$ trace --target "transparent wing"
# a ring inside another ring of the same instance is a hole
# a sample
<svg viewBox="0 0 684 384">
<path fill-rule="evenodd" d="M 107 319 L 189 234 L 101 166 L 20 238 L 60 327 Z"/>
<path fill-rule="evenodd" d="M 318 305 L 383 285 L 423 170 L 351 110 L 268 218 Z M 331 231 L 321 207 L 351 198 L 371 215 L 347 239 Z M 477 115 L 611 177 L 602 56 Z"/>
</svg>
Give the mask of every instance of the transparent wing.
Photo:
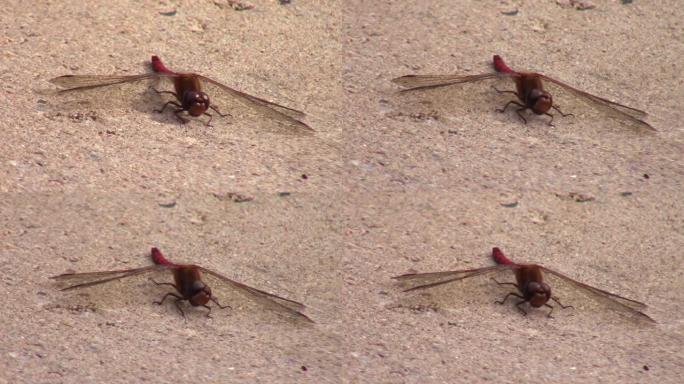
<svg viewBox="0 0 684 384">
<path fill-rule="evenodd" d="M 488 267 L 472 269 L 426 273 L 411 273 L 393 277 L 409 287 L 404 292 L 422 289 L 430 288 L 457 281 L 472 277 L 484 275 L 513 268 L 509 265 L 497 265 Z"/>
<path fill-rule="evenodd" d="M 642 120 L 648 114 L 644 111 L 620 104 L 575 88 L 558 80 L 549 77 L 542 74 L 537 74 L 543 79 L 559 86 L 570 93 L 583 99 L 589 104 L 614 117 L 625 119 L 639 127 L 654 131 L 656 131 L 656 129 L 648 123 Z"/>
<path fill-rule="evenodd" d="M 304 304 L 275 295 L 246 285 L 231 279 L 214 271 L 198 266 L 200 270 L 207 274 L 215 277 L 248 297 L 269 308 L 286 313 L 296 318 L 313 323 L 312 319 L 300 312 L 305 308 Z"/>
<path fill-rule="evenodd" d="M 148 73 L 139 75 L 69 75 L 59 77 L 49 80 L 61 89 L 46 91 L 45 95 L 51 98 L 50 108 L 56 117 L 64 114 L 68 117 L 70 112 L 77 113 L 99 111 L 103 112 L 103 116 L 107 115 L 106 111 L 117 109 L 131 109 L 141 112 L 149 112 L 154 108 L 158 108 L 163 99 L 151 89 L 172 90 L 172 77 L 164 74 Z"/>
<path fill-rule="evenodd" d="M 260 114 L 299 132 L 309 134 L 314 131 L 311 127 L 299 120 L 307 116 L 303 112 L 287 107 L 250 95 L 227 86 L 217 81 L 202 75 L 196 75 L 206 83 L 211 84 L 221 89 L 223 93 L 238 101 L 238 102 Z M 218 95 L 210 95 L 208 96 L 217 98 Z"/>
<path fill-rule="evenodd" d="M 393 79 L 391 81 L 407 89 L 402 89 L 402 92 L 424 89 L 430 89 L 464 83 L 481 81 L 488 79 L 512 77 L 514 74 L 500 73 L 493 72 L 495 73 L 489 73 L 474 75 L 409 75 Z"/>
<path fill-rule="evenodd" d="M 62 93 L 74 91 L 91 89 L 118 84 L 128 83 L 146 80 L 157 79 L 161 77 L 166 77 L 165 75 L 156 73 L 146 73 L 148 74 L 132 75 L 67 75 L 54 78 L 48 81 L 54 84 L 65 89 L 58 91 Z"/>
<path fill-rule="evenodd" d="M 635 316 L 651 322 L 655 322 L 652 318 L 640 311 L 647 307 L 646 304 L 620 296 L 575 280 L 561 273 L 542 266 L 538 266 L 545 272 L 558 277 L 575 287 L 579 288 L 585 292 L 590 293 L 593 298 L 602 303 L 619 311 L 626 312 Z"/>
<path fill-rule="evenodd" d="M 59 282 L 67 284 L 68 286 L 60 290 L 64 291 L 88 287 L 144 274 L 154 272 L 166 271 L 173 268 L 172 267 L 160 265 L 154 265 L 145 267 L 133 269 L 95 272 L 77 273 L 67 273 L 50 277 Z"/>
</svg>

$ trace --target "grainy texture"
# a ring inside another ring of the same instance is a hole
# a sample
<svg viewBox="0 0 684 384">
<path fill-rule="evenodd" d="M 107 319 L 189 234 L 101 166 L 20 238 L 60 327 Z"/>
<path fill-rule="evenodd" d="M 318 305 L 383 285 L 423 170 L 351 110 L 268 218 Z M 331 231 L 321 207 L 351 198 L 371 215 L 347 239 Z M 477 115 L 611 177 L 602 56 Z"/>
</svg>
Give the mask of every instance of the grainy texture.
<svg viewBox="0 0 684 384">
<path fill-rule="evenodd" d="M 684 289 L 681 251 L 684 247 L 683 27 L 684 13 L 678 1 L 645 2 L 593 1 L 594 8 L 581 11 L 557 1 L 298 1 L 252 0 L 239 12 L 231 1 L 105 2 L 8 2 L 0 8 L 0 78 L 4 84 L 0 99 L 0 245 L 2 312 L 0 319 L 0 382 L 291 382 L 340 383 L 543 382 L 677 383 L 684 373 Z M 145 71 L 150 55 L 158 54 L 171 69 L 196 71 L 253 94 L 306 112 L 315 136 L 299 137 L 275 134 L 263 119 L 218 120 L 211 129 L 196 121 L 180 127 L 171 114 L 155 115 L 152 103 L 115 100 L 68 107 L 46 92 L 49 78 L 66 74 L 133 74 Z M 247 283 L 308 304 L 314 327 L 297 325 L 254 307 L 203 317 L 204 311 L 188 310 L 186 323 L 171 305 L 153 306 L 164 290 L 143 280 L 61 294 L 47 277 L 66 271 L 94 271 L 148 265 L 149 248 L 156 245 L 172 260 L 198 263 Z M 408 74 L 489 72 L 494 53 L 501 54 L 513 69 L 540 71 L 588 91 L 648 111 L 657 134 L 643 134 L 572 105 L 576 118 L 558 118 L 551 129 L 539 116 L 522 125 L 513 111 L 495 113 L 507 98 L 474 86 L 401 95 L 389 79 Z M 536 309 L 523 318 L 512 304 L 497 306 L 502 290 L 486 280 L 404 295 L 389 277 L 407 272 L 472 268 L 491 264 L 491 246 L 499 246 L 515 261 L 540 263 L 598 287 L 648 303 L 656 326 L 634 323 L 560 286 L 553 289 L 576 310 L 557 310 L 555 320 Z"/>
</svg>

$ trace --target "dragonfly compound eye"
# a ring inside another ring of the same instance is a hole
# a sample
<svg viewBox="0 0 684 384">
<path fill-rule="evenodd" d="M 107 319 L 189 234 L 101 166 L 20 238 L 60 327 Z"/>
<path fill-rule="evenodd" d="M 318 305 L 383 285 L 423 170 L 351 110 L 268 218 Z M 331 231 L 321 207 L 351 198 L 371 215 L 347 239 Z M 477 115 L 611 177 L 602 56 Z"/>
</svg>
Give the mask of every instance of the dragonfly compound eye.
<svg viewBox="0 0 684 384">
<path fill-rule="evenodd" d="M 532 307 L 540 307 L 546 303 L 549 299 L 551 294 L 550 291 L 550 287 L 545 283 L 534 282 L 530 282 L 527 288 L 527 295 L 529 303 Z"/>
<path fill-rule="evenodd" d="M 553 105 L 552 96 L 548 93 L 544 91 L 538 89 L 534 89 L 530 94 L 530 99 L 533 103 L 532 108 L 533 112 L 537 114 L 543 114 L 547 112 Z"/>
<path fill-rule="evenodd" d="M 203 291 L 196 294 L 189 299 L 189 301 L 193 306 L 197 306 L 204 305 L 209 302 L 210 298 L 210 295 L 208 295 Z"/>
<path fill-rule="evenodd" d="M 194 306 L 204 305 L 210 300 L 211 296 L 211 292 L 210 288 L 203 283 L 204 282 L 197 280 L 192 285 L 192 291 L 193 293 L 189 300 L 190 304 Z"/>
<path fill-rule="evenodd" d="M 197 92 L 191 91 L 185 93 L 183 100 L 183 106 L 188 112 L 192 116 L 200 116 L 209 108 L 210 102 L 209 98 L 207 94 L 203 92 Z"/>
<path fill-rule="evenodd" d="M 209 288 L 203 282 L 199 280 L 195 280 L 192 284 L 192 291 L 196 293 L 197 292 L 204 291 Z"/>
</svg>

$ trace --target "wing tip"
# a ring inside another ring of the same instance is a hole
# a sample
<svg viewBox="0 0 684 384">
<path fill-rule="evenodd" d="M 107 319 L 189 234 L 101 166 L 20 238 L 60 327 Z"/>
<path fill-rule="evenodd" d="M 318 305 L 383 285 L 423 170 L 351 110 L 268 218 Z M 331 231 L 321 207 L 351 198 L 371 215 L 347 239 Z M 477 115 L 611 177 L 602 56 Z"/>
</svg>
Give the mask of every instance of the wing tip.
<svg viewBox="0 0 684 384">
<path fill-rule="evenodd" d="M 643 127 L 644 125 L 646 129 L 652 133 L 658 132 L 658 130 L 650 124 L 642 120 L 639 120 L 639 121 Z"/>
<path fill-rule="evenodd" d="M 391 82 L 400 85 L 402 85 L 402 81 L 408 78 L 412 78 L 416 76 L 417 75 L 404 75 L 406 76 L 402 76 L 394 78 L 390 80 Z"/>
<path fill-rule="evenodd" d="M 390 278 L 394 280 L 401 280 L 415 276 L 420 274 L 421 273 L 413 272 L 408 272 L 410 273 L 400 274 L 402 275 L 391 276 Z"/>
<path fill-rule="evenodd" d="M 285 129 L 276 129 L 275 132 L 280 133 L 284 135 L 301 136 L 314 136 L 317 131 L 307 124 L 301 121 L 288 116 L 288 119 L 285 121 L 278 121 L 275 123 Z"/>
<path fill-rule="evenodd" d="M 307 132 L 312 134 L 316 132 L 312 127 L 305 123 L 299 120 L 294 119 L 299 123 L 298 126 L 299 126 L 304 130 Z"/>
<path fill-rule="evenodd" d="M 316 322 L 312 319 L 306 315 L 300 312 L 297 312 L 297 315 L 299 319 L 301 319 L 306 322 L 312 324 L 316 324 Z"/>
<path fill-rule="evenodd" d="M 64 273 L 57 275 L 50 276 L 49 279 L 56 280 L 57 280 L 70 276 L 77 274 L 73 272 L 66 272 L 68 273 Z"/>
<path fill-rule="evenodd" d="M 657 324 L 657 321 L 648 315 L 643 312 L 639 311 L 636 311 L 636 313 L 639 317 L 641 319 L 653 324 Z"/>
<path fill-rule="evenodd" d="M 57 86 L 60 87 L 64 88 L 63 84 L 62 83 L 63 80 L 74 76 L 72 75 L 62 75 L 64 76 L 60 76 L 49 79 L 48 82 Z"/>
</svg>

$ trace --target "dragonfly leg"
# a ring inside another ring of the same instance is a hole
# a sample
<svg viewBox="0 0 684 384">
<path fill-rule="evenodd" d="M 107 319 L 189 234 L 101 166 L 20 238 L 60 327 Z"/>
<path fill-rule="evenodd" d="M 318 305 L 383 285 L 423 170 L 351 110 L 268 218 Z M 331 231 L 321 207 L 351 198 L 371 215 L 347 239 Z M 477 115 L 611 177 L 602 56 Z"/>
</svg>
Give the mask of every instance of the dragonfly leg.
<svg viewBox="0 0 684 384">
<path fill-rule="evenodd" d="M 519 302 L 516 304 L 516 308 L 525 316 L 527 315 L 527 312 L 523 309 L 521 307 L 522 304 L 526 303 L 526 300 L 523 299 L 523 300 Z"/>
<path fill-rule="evenodd" d="M 177 94 L 175 92 L 167 91 L 160 91 L 151 86 L 148 88 L 159 94 L 170 94 L 177 98 L 178 98 Z"/>
<path fill-rule="evenodd" d="M 550 298 L 554 301 L 563 309 L 571 308 L 573 309 L 575 308 L 571 305 L 567 305 L 567 306 L 562 304 L 556 297 L 552 297 Z"/>
<path fill-rule="evenodd" d="M 549 127 L 554 127 L 554 125 L 552 124 L 554 117 L 555 116 L 547 112 L 546 112 L 543 114 L 551 117 L 551 120 L 547 123 Z"/>
<path fill-rule="evenodd" d="M 522 121 L 523 121 L 525 125 L 527 122 L 526 118 L 520 113 L 528 108 L 518 103 L 515 104 L 519 105 L 523 106 L 522 107 L 516 110 L 516 113 Z"/>
<path fill-rule="evenodd" d="M 528 107 L 514 100 L 512 100 L 505 104 L 503 108 L 499 109 L 496 109 L 497 112 L 504 113 L 508 107 L 509 105 L 513 104 L 519 106 L 520 108 L 516 110 L 516 112 L 520 119 L 526 124 L 527 122 L 526 118 L 521 114 L 521 111 L 528 109 Z"/>
<path fill-rule="evenodd" d="M 566 114 L 561 111 L 560 107 L 556 105 L 552 105 L 552 108 L 556 110 L 558 112 L 564 117 L 573 116 L 574 118 L 574 114 L 570 113 L 568 113 Z"/>
<path fill-rule="evenodd" d="M 500 109 L 496 109 L 497 112 L 503 113 L 507 109 L 509 105 L 513 104 L 519 106 L 524 108 L 522 109 L 526 109 L 526 107 L 520 103 L 514 100 L 512 100 L 510 101 L 504 105 L 504 107 Z"/>
<path fill-rule="evenodd" d="M 209 108 L 213 110 L 222 117 L 226 117 L 228 116 L 232 117 L 232 115 L 228 113 L 222 114 L 219 109 L 215 106 L 214 105 L 210 105 Z"/>
<path fill-rule="evenodd" d="M 168 285 L 173 287 L 178 290 L 177 286 L 175 284 L 166 282 L 164 283 L 160 283 L 151 278 L 149 280 L 153 282 L 156 285 Z"/>
<path fill-rule="evenodd" d="M 212 318 L 211 314 L 212 308 L 209 306 L 205 304 L 203 305 L 202 306 L 208 309 L 208 313 L 207 311 L 206 316 L 208 318 Z"/>
<path fill-rule="evenodd" d="M 495 303 L 502 305 L 505 303 L 508 298 L 508 297 L 513 296 L 523 299 L 524 299 L 524 297 L 515 292 L 509 292 L 504 298 L 503 300 L 499 301 L 495 301 Z M 524 303 L 524 300 L 523 301 Z"/>
<path fill-rule="evenodd" d="M 505 93 L 510 93 L 515 95 L 518 96 L 517 92 L 508 90 L 500 90 L 498 89 L 493 85 L 490 87 L 496 91 L 496 92 L 500 94 Z"/>
<path fill-rule="evenodd" d="M 543 305 L 549 308 L 550 308 L 552 309 L 548 312 L 547 317 L 549 318 L 553 318 L 552 313 L 555 308 L 547 303 L 546 303 Z"/>
<path fill-rule="evenodd" d="M 167 297 L 172 296 L 176 298 L 176 306 L 183 316 L 184 317 L 185 317 L 185 313 L 183 313 L 183 311 L 180 307 L 178 303 L 184 300 L 186 300 L 172 292 L 168 292 L 161 300 L 153 302 L 158 305 L 162 305 L 166 299 Z"/>
<path fill-rule="evenodd" d="M 179 114 L 183 112 L 183 110 L 181 106 L 174 102 L 174 106 L 175 105 L 179 107 L 174 113 L 174 114 L 181 124 L 186 124 L 189 120 L 182 117 Z"/>
<path fill-rule="evenodd" d="M 175 305 L 176 307 L 183 317 L 183 318 L 187 320 L 187 319 L 183 310 L 180 304 L 184 299 L 174 294 L 177 298 L 175 302 Z"/>
<path fill-rule="evenodd" d="M 163 113 L 167 106 L 172 105 L 173 105 L 181 109 L 182 111 L 182 106 L 176 102 L 174 101 L 170 101 L 166 103 L 165 103 L 162 108 L 158 110 L 153 110 L 158 113 Z"/>
<path fill-rule="evenodd" d="M 517 284 L 509 282 L 503 282 L 505 283 L 499 282 L 493 277 L 491 277 L 491 281 L 492 280 L 496 283 L 501 286 L 502 285 L 511 285 L 519 289 L 519 286 Z"/>
<path fill-rule="evenodd" d="M 231 309 L 233 308 L 229 305 L 226 305 L 224 306 L 220 304 L 216 298 L 212 297 L 209 299 L 214 302 L 218 307 L 222 309 L 226 309 L 227 308 Z"/>
<path fill-rule="evenodd" d="M 214 117 L 210 114 L 206 112 L 204 112 L 203 115 L 205 115 L 209 116 L 209 120 L 205 123 L 205 126 L 210 127 L 211 127 L 211 124 L 210 124 L 213 118 Z"/>
</svg>

